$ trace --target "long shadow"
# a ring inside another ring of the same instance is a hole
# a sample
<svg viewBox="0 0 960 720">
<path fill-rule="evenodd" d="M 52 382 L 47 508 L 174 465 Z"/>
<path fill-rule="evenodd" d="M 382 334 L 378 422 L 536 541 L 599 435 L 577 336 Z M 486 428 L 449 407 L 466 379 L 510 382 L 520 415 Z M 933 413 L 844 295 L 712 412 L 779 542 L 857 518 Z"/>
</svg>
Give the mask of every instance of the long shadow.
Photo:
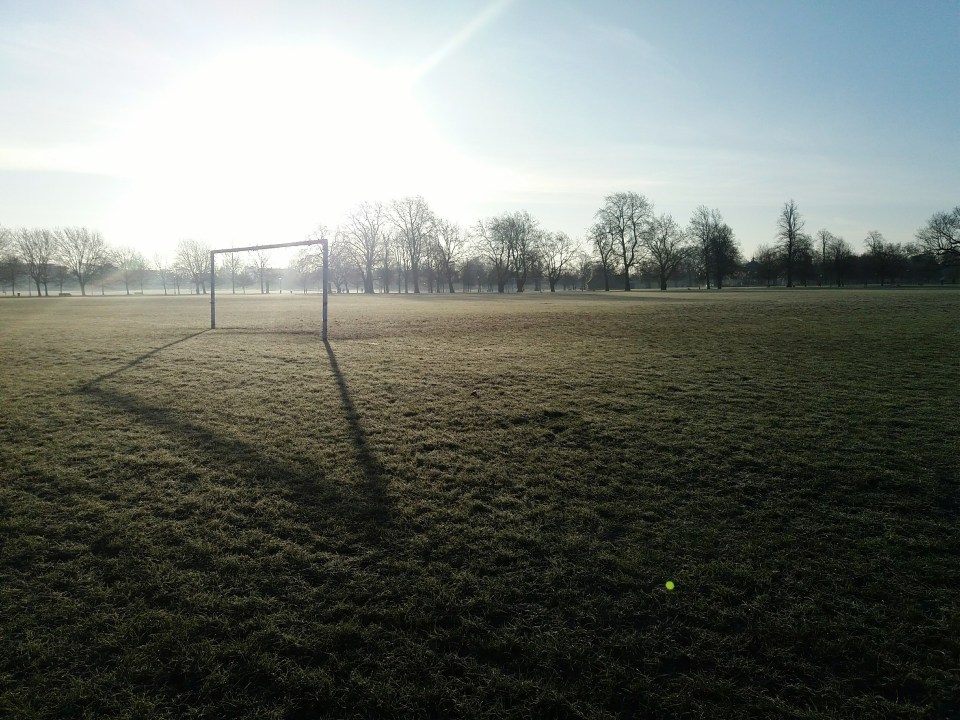
<svg viewBox="0 0 960 720">
<path fill-rule="evenodd" d="M 380 499 L 378 504 L 384 514 L 378 518 L 381 522 L 386 520 L 386 505 L 385 501 L 387 480 L 385 471 L 374 453 L 370 448 L 366 433 L 362 426 L 348 387 L 341 371 L 334 352 L 328 340 L 323 342 L 340 395 L 345 418 L 349 427 L 359 464 L 363 473 L 368 497 Z"/>
<path fill-rule="evenodd" d="M 80 392 L 85 392 L 102 381 L 112 378 L 140 364 L 165 350 L 210 331 L 208 328 L 188 335 L 149 351 L 135 358 L 125 365 L 112 371 L 95 377 L 80 387 Z"/>
<path fill-rule="evenodd" d="M 307 459 L 304 464 L 289 462 L 265 454 L 260 444 L 216 431 L 207 426 L 189 420 L 177 412 L 167 408 L 148 404 L 141 398 L 103 387 L 90 386 L 81 391 L 83 395 L 104 406 L 127 414 L 165 434 L 174 436 L 185 445 L 191 446 L 201 456 L 229 471 L 233 471 L 244 481 L 270 484 L 275 486 L 292 488 L 297 496 L 322 514 L 351 517 L 360 524 L 366 524 L 367 535 L 379 536 L 381 524 L 388 516 L 381 483 L 371 483 L 367 461 L 362 461 L 367 482 L 359 498 L 346 493 L 326 482 L 326 473 Z"/>
<path fill-rule="evenodd" d="M 100 386 L 101 382 L 115 377 L 165 350 L 210 331 L 201 330 L 144 353 L 121 367 L 96 377 L 78 388 L 78 392 L 103 405 L 128 414 L 165 433 L 174 435 L 207 457 L 214 457 L 225 467 L 245 477 L 260 477 L 290 484 L 300 497 L 325 505 L 327 511 L 338 505 L 338 512 L 373 524 L 367 529 L 378 536 L 389 516 L 386 494 L 386 473 L 370 447 L 346 383 L 329 342 L 324 342 L 333 375 L 338 387 L 345 417 L 364 482 L 360 498 L 352 498 L 324 484 L 325 474 L 321 468 L 281 461 L 267 456 L 260 445 L 218 432 L 185 418 L 182 414 L 168 408 L 147 404 L 142 398 Z"/>
</svg>

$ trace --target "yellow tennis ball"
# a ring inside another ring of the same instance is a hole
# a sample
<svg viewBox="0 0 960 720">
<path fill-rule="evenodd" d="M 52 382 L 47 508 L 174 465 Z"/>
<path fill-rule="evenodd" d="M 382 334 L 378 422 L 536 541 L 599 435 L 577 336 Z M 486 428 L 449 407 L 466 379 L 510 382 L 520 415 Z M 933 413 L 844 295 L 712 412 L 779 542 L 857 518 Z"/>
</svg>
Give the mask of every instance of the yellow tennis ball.
<svg viewBox="0 0 960 720">
<path fill-rule="evenodd" d="M 675 586 L 674 582 L 668 580 L 665 584 L 666 589 L 668 590 L 672 590 L 676 587 Z"/>
</svg>

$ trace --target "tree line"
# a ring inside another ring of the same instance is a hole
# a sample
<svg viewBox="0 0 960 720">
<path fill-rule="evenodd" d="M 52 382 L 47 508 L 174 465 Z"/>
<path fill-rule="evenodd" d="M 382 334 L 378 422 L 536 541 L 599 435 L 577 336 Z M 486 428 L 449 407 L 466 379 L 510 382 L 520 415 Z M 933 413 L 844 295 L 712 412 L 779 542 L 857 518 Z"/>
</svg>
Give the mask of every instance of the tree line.
<svg viewBox="0 0 960 720">
<path fill-rule="evenodd" d="M 668 213 L 657 214 L 650 199 L 634 191 L 609 194 L 581 239 L 575 240 L 563 232 L 548 231 L 526 211 L 507 212 L 479 220 L 467 229 L 436 214 L 421 195 L 386 202 L 362 202 L 349 211 L 334 232 L 320 225 L 310 237 L 330 239 L 330 286 L 335 292 L 415 292 L 524 292 L 528 290 L 591 289 L 684 286 L 721 288 L 726 284 L 776 286 L 957 282 L 960 277 L 960 207 L 934 214 L 909 242 L 890 242 L 878 231 L 867 232 L 860 255 L 845 239 L 824 228 L 810 234 L 797 204 L 792 198 L 778 212 L 772 243 L 761 245 L 749 260 L 745 259 L 733 230 L 717 208 L 696 207 L 685 226 Z M 63 294 L 64 283 L 75 284 L 83 295 L 98 284 L 101 293 L 120 284 L 127 294 L 142 293 L 146 284 L 167 294 L 206 293 L 210 269 L 210 245 L 191 239 L 180 240 L 171 258 L 159 254 L 149 259 L 133 247 L 110 247 L 98 231 L 81 227 L 0 229 L 0 286 L 14 294 L 25 277 L 38 296 L 48 296 L 52 285 Z M 273 268 L 269 252 L 225 253 L 216 270 L 218 284 L 228 283 L 231 292 L 319 288 L 322 261 L 316 245 L 302 250 L 288 269 Z M 287 278 L 286 288 L 279 288 L 281 274 Z"/>
</svg>

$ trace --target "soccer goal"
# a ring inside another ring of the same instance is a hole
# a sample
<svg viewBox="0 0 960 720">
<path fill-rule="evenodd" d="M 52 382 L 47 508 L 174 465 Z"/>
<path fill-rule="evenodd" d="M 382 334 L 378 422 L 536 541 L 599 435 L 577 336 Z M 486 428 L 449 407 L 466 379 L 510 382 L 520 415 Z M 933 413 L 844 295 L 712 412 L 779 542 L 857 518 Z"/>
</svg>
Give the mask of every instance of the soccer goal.
<svg viewBox="0 0 960 720">
<path fill-rule="evenodd" d="M 215 265 L 215 255 L 222 253 L 228 253 L 265 250 L 313 245 L 322 245 L 322 340 L 327 341 L 328 308 L 328 239 L 322 238 L 295 242 L 251 246 L 236 248 L 223 248 L 210 251 L 210 329 L 216 329 Z"/>
</svg>

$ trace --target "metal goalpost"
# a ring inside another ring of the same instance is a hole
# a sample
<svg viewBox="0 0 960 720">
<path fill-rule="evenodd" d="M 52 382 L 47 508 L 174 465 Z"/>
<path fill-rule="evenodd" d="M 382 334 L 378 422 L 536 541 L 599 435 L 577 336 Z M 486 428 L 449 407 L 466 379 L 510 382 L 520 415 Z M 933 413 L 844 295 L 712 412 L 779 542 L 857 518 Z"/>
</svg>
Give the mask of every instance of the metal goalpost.
<svg viewBox="0 0 960 720">
<path fill-rule="evenodd" d="M 327 341 L 328 313 L 328 242 L 326 238 L 317 239 L 294 242 L 251 246 L 236 248 L 223 248 L 210 251 L 210 329 L 216 329 L 215 278 L 215 254 L 274 249 L 318 244 L 322 245 L 322 340 Z"/>
</svg>

